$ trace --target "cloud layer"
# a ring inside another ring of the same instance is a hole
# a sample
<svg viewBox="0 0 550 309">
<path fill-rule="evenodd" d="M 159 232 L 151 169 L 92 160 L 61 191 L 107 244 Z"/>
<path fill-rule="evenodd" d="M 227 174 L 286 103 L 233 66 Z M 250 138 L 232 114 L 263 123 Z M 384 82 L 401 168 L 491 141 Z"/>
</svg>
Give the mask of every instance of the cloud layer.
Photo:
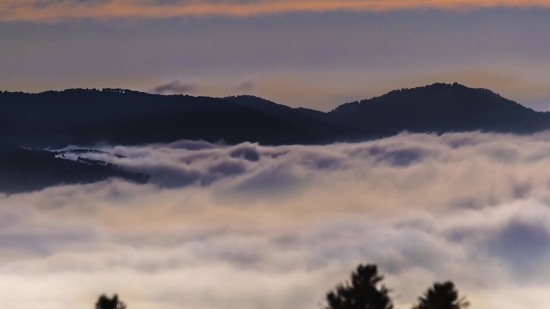
<svg viewBox="0 0 550 309">
<path fill-rule="evenodd" d="M 385 274 L 399 308 L 407 308 L 426 287 L 436 280 L 453 279 L 478 309 L 548 308 L 550 304 L 546 296 L 550 290 L 550 270 L 546 267 L 550 252 L 550 178 L 545 171 L 550 169 L 550 132 L 529 136 L 466 133 L 441 135 L 407 134 L 371 142 L 322 146 L 298 146 L 264 147 L 253 144 L 229 146 L 190 141 L 135 147 L 102 147 L 123 157 L 89 152 L 86 157 L 108 161 L 152 175 L 152 184 L 141 186 L 115 180 L 91 185 L 57 187 L 34 193 L 0 197 L 0 285 L 3 308 L 89 308 L 100 293 L 119 293 L 132 309 L 212 308 L 266 309 L 319 308 L 324 294 L 361 262 L 377 263 Z"/>
<path fill-rule="evenodd" d="M 66 0 L 4 0 L 0 5 L 0 20 L 8 21 L 27 20 L 60 20 L 84 18 L 104 19 L 125 17 L 152 18 L 167 18 L 187 16 L 234 16 L 241 17 L 255 15 L 275 14 L 304 11 L 313 12 L 319 12 L 339 10 L 354 11 L 379 11 L 418 8 L 468 9 L 472 8 L 505 6 L 510 7 L 522 7 L 549 6 L 550 2 L 546 0 L 488 0 L 484 1 L 462 0 L 445 0 L 441 1 L 429 0 L 276 0 L 247 1 L 243 0 L 226 0 L 222 1 L 206 0 Z"/>
</svg>

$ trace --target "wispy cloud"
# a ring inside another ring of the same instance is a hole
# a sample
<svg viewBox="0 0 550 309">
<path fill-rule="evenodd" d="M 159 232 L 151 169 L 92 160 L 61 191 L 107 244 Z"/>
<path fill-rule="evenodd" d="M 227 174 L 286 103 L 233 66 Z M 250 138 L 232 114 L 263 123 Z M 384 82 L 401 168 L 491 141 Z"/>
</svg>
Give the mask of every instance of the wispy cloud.
<svg viewBox="0 0 550 309">
<path fill-rule="evenodd" d="M 59 20 L 85 18 L 105 19 L 123 17 L 154 18 L 165 18 L 185 16 L 193 16 L 216 15 L 241 17 L 255 15 L 276 14 L 303 11 L 319 12 L 336 10 L 359 11 L 365 10 L 378 11 L 417 8 L 433 8 L 456 9 L 462 10 L 481 7 L 493 7 L 498 6 L 519 7 L 550 6 L 550 0 L 487 0 L 483 1 L 465 0 L 445 0 L 441 1 L 431 0 L 287 0 L 266 0 L 252 1 L 230 0 L 219 1 L 209 0 L 176 0 L 170 1 L 148 0 L 20 0 L 5 0 L 0 3 L 0 20 L 8 21 L 27 20 Z"/>
<path fill-rule="evenodd" d="M 152 91 L 152 92 L 160 94 L 180 94 L 192 92 L 198 88 L 195 85 L 182 83 L 178 81 L 173 81 L 168 83 L 159 85 L 155 87 Z"/>
<path fill-rule="evenodd" d="M 254 83 L 250 82 L 245 82 L 236 87 L 236 90 L 241 91 L 248 91 L 253 89 L 254 87 Z"/>
</svg>

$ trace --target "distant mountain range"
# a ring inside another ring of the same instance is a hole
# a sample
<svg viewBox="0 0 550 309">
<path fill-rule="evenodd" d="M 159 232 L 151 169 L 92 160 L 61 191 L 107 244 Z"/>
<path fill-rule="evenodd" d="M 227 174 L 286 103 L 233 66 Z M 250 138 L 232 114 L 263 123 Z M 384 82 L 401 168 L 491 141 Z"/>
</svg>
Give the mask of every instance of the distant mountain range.
<svg viewBox="0 0 550 309">
<path fill-rule="evenodd" d="M 312 130 L 272 114 L 231 101 L 217 98 L 176 95 L 168 96 L 149 94 L 126 90 L 90 90 L 75 89 L 58 92 L 46 92 L 37 94 L 17 93 L 0 93 L 0 137 L 21 145 L 36 147 L 60 147 L 73 144 L 90 146 L 100 142 L 126 145 L 159 142 L 170 142 L 181 139 L 197 140 L 201 139 L 213 142 L 223 140 L 227 143 L 232 144 L 248 141 L 274 145 L 285 144 L 316 144 L 330 141 L 329 137 L 321 131 Z M 320 122 L 322 126 L 333 127 L 333 125 Z"/>
<path fill-rule="evenodd" d="M 16 192 L 43 188 L 54 184 L 91 182 L 115 176 L 145 183 L 146 175 L 135 175 L 98 162 L 77 162 L 56 158 L 53 152 L 27 150 L 8 143 L 34 148 L 63 147 L 70 145 L 91 146 L 101 142 L 129 145 L 172 142 L 180 139 L 218 141 L 234 144 L 248 141 L 268 145 L 299 144 L 324 144 L 336 142 L 352 142 L 390 136 L 402 131 L 439 133 L 471 131 L 500 132 L 526 134 L 550 129 L 550 113 L 535 111 L 503 97 L 489 90 L 469 88 L 459 84 L 437 84 L 417 88 L 397 90 L 371 99 L 343 104 L 328 113 L 304 108 L 293 108 L 253 96 L 235 96 L 223 98 L 195 97 L 184 95 L 157 95 L 121 89 L 74 89 L 33 94 L 17 92 L 0 92 L 0 138 L 6 142 L 0 142 L 0 192 Z M 32 178 L 31 184 L 22 185 Z"/>
<path fill-rule="evenodd" d="M 99 142 L 118 144 L 138 144 L 158 142 L 170 142 L 181 139 L 202 140 L 213 142 L 222 140 L 230 144 L 248 141 L 268 145 L 297 144 L 321 144 L 339 141 L 357 141 L 392 135 L 401 131 L 437 133 L 478 130 L 490 132 L 532 133 L 550 128 L 550 113 L 534 111 L 485 89 L 474 89 L 456 84 L 435 84 L 424 87 L 398 90 L 367 100 L 343 104 L 328 113 L 302 108 L 292 108 L 253 96 L 238 96 L 222 98 L 196 97 L 181 95 L 164 96 L 119 89 L 90 90 L 84 89 L 72 89 L 59 92 L 51 91 L 36 94 L 7 92 L 0 93 L 0 138 L 22 145 L 34 147 L 60 147 L 74 144 L 91 146 Z"/>
</svg>

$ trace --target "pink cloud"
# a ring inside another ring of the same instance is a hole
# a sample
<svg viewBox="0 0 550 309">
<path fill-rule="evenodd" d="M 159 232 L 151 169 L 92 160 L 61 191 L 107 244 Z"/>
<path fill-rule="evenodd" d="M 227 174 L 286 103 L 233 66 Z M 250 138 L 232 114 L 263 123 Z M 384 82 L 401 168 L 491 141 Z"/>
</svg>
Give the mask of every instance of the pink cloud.
<svg viewBox="0 0 550 309">
<path fill-rule="evenodd" d="M 515 7 L 550 6 L 550 0 L 487 0 L 481 1 L 475 0 L 266 0 L 243 2 L 232 0 L 219 1 L 201 0 L 179 1 L 131 0 L 92 1 L 72 0 L 9 0 L 0 2 L 0 20 L 7 21 L 56 21 L 68 19 L 90 18 L 97 19 L 124 18 L 165 18 L 189 16 L 208 16 L 215 15 L 242 17 L 255 15 L 276 14 L 300 11 L 318 12 L 339 10 L 350 11 L 383 11 L 399 9 L 422 8 L 435 8 L 461 10 L 483 7 L 494 7 L 498 6 Z"/>
</svg>

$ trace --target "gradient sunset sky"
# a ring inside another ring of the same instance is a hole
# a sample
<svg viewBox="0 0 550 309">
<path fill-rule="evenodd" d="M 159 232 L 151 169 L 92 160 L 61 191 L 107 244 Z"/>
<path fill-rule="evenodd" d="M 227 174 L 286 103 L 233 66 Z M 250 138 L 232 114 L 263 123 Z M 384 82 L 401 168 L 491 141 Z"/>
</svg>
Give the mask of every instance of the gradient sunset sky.
<svg viewBox="0 0 550 309">
<path fill-rule="evenodd" d="M 550 178 L 550 131 L 529 135 L 472 132 L 440 134 L 402 134 L 353 144 L 267 146 L 247 142 L 236 145 L 185 140 L 141 145 L 97 145 L 98 151 L 83 150 L 63 153 L 63 158 L 77 161 L 82 158 L 108 163 L 128 171 L 152 176 L 145 186 L 115 178 L 96 183 L 57 186 L 34 192 L 0 196 L 0 309 L 90 309 L 101 293 L 118 293 L 131 309 L 323 309 L 325 293 L 344 280 L 358 263 L 376 263 L 384 274 L 396 308 L 409 308 L 433 281 L 453 280 L 475 309 L 550 309 Z M 550 0 L 78 0 L 0 0 L 0 90 L 35 92 L 73 88 L 126 88 L 153 93 L 221 96 L 251 93 L 279 103 L 328 111 L 342 103 L 369 98 L 394 90 L 442 82 L 487 88 L 537 110 L 550 110 Z"/>
<path fill-rule="evenodd" d="M 283 104 L 329 110 L 342 103 L 372 97 L 394 89 L 419 86 L 437 82 L 459 82 L 468 86 L 488 88 L 537 110 L 550 110 L 550 1 L 394 0 L 35 0 L 1 0 L 0 8 L 0 90 L 37 92 L 51 89 L 120 87 L 152 92 L 161 89 L 198 95 L 221 96 L 239 94 L 254 94 Z"/>
</svg>

